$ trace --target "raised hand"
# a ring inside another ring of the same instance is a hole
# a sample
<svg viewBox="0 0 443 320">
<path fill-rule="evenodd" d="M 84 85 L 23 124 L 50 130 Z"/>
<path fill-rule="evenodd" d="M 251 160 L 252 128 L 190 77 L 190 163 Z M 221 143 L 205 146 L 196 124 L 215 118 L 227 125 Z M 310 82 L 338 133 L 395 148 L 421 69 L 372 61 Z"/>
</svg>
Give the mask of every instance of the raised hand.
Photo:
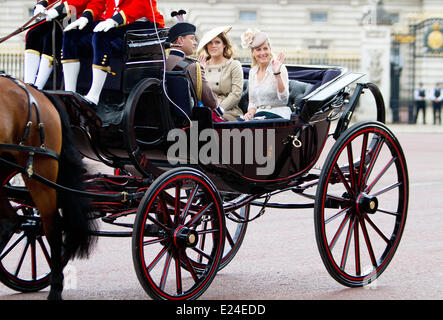
<svg viewBox="0 0 443 320">
<path fill-rule="evenodd" d="M 272 60 L 271 65 L 272 63 L 272 69 L 274 74 L 279 73 L 280 73 L 281 67 L 283 65 L 285 58 L 284 54 L 283 53 L 279 53 L 276 57 L 276 58 Z"/>
<path fill-rule="evenodd" d="M 197 58 L 197 60 L 202 67 L 203 68 L 205 69 L 207 66 L 207 56 L 203 54 L 201 55 Z"/>
</svg>

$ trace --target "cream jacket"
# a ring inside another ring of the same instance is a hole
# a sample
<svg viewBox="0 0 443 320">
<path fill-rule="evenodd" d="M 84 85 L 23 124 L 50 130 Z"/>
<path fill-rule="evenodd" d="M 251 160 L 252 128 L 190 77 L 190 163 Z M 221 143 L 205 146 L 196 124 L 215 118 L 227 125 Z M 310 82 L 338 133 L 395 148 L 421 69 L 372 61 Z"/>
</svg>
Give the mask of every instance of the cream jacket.
<svg viewBox="0 0 443 320">
<path fill-rule="evenodd" d="M 223 118 L 228 121 L 235 121 L 238 117 L 244 114 L 238 106 L 241 96 L 243 88 L 243 70 L 240 62 L 231 58 L 225 63 L 217 65 L 207 65 L 205 70 L 206 78 L 210 85 L 212 90 L 217 96 L 220 105 L 224 110 Z"/>
</svg>

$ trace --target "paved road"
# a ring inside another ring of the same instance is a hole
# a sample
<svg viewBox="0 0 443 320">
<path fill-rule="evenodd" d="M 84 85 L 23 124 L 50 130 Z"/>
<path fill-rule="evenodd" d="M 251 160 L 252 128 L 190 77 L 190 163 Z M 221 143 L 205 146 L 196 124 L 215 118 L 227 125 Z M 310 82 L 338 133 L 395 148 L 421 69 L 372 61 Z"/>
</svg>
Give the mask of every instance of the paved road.
<svg viewBox="0 0 443 320">
<path fill-rule="evenodd" d="M 368 287 L 355 289 L 344 287 L 331 278 L 322 263 L 315 240 L 312 210 L 270 210 L 261 218 L 249 224 L 245 240 L 238 254 L 230 264 L 219 273 L 201 300 L 212 300 L 237 299 L 241 300 L 262 299 L 316 300 L 419 299 L 443 299 L 443 217 L 443 129 L 430 126 L 393 126 L 406 155 L 410 180 L 410 191 L 409 210 L 406 228 L 398 250 L 390 265 L 380 278 Z M 76 260 L 68 265 L 69 288 L 64 291 L 64 298 L 71 300 L 136 300 L 149 299 L 138 282 L 132 265 L 131 242 L 129 238 L 100 238 L 96 249 L 89 260 Z M 0 285 L 0 300 L 38 300 L 46 298 L 47 290 L 38 293 L 20 294 Z M 275 201 L 287 202 L 293 200 L 294 194 L 286 193 L 275 196 Z"/>
</svg>

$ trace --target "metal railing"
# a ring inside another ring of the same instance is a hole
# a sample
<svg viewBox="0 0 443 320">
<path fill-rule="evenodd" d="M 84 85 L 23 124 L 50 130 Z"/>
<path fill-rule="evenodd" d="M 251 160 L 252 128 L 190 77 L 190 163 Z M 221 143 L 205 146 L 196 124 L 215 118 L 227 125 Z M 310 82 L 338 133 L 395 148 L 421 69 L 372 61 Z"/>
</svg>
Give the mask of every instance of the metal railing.
<svg viewBox="0 0 443 320">
<path fill-rule="evenodd" d="M 286 58 L 285 63 L 289 64 L 308 65 L 324 65 L 345 67 L 350 71 L 360 71 L 361 65 L 361 59 L 359 53 L 344 51 L 312 50 L 299 51 L 284 51 Z M 17 78 L 21 79 L 23 75 L 23 56 L 24 48 L 20 47 L 0 47 L 0 70 L 12 75 Z M 235 57 L 237 59 L 243 62 L 250 62 L 251 60 L 250 54 L 248 50 L 239 50 Z"/>
<path fill-rule="evenodd" d="M 4 72 L 13 76 L 19 79 L 23 79 L 23 56 L 24 48 L 20 47 L 0 47 L 0 71 L 4 71 Z"/>
</svg>

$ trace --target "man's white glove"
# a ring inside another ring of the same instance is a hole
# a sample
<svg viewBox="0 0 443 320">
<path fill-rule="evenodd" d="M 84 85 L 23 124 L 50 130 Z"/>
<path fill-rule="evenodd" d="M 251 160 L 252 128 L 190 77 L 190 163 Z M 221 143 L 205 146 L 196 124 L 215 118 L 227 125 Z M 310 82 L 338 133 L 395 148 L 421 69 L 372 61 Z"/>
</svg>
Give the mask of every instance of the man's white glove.
<svg viewBox="0 0 443 320">
<path fill-rule="evenodd" d="M 85 17 L 80 17 L 80 18 L 68 25 L 64 30 L 64 32 L 69 31 L 73 29 L 79 28 L 77 29 L 81 30 L 88 24 L 89 20 Z"/>
<path fill-rule="evenodd" d="M 35 16 L 45 11 L 45 7 L 44 6 L 40 4 L 36 4 L 36 6 L 34 8 L 33 16 Z"/>
<path fill-rule="evenodd" d="M 59 15 L 58 11 L 56 9 L 52 8 L 53 9 L 45 10 L 46 21 L 50 22 L 51 21 L 58 17 Z"/>
<path fill-rule="evenodd" d="M 106 20 L 101 22 L 95 27 L 93 31 L 96 32 L 106 32 L 110 30 L 110 29 L 118 26 L 118 23 L 114 20 L 110 18 Z"/>
</svg>

